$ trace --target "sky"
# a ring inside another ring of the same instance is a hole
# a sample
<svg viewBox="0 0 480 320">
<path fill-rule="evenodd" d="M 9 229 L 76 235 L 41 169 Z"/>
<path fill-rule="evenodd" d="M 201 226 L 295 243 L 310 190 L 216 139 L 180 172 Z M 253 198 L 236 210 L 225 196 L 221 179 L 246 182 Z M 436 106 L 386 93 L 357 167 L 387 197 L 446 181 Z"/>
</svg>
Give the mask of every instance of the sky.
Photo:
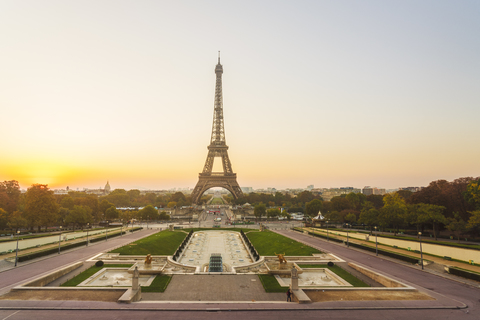
<svg viewBox="0 0 480 320">
<path fill-rule="evenodd" d="M 112 188 L 164 189 L 194 187 L 205 163 L 212 127 L 217 52 L 221 51 L 223 70 L 223 99 L 226 140 L 230 159 L 240 187 L 305 188 L 308 184 L 321 188 L 373 186 L 383 188 L 426 186 L 433 180 L 480 176 L 480 18 L 480 1 L 342 1 L 278 1 L 119 1 L 37 1 L 1 1 L 0 7 L 0 181 L 17 180 L 24 189 L 35 183 L 47 184 L 52 188 L 99 188 L 109 181 Z"/>
</svg>

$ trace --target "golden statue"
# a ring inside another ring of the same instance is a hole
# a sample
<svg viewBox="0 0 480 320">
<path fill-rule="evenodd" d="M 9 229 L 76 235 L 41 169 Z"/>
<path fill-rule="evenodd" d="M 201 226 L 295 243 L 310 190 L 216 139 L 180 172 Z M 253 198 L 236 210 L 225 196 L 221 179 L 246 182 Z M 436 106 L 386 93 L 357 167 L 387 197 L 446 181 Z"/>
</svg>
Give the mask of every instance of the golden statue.
<svg viewBox="0 0 480 320">
<path fill-rule="evenodd" d="M 284 256 L 285 254 L 286 253 L 282 254 L 276 254 L 276 253 L 274 254 L 278 257 L 279 261 L 280 264 L 284 263 L 286 264 L 287 262 Z"/>
<path fill-rule="evenodd" d="M 151 254 L 148 254 L 145 259 L 145 264 L 149 264 L 149 266 L 152 262 L 152 258 Z"/>
</svg>

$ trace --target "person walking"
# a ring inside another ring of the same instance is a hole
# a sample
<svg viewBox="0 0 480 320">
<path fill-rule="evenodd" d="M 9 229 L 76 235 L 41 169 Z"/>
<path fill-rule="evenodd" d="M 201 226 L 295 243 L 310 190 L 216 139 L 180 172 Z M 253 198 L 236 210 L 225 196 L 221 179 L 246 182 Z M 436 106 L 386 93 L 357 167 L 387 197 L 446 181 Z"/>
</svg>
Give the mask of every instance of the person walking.
<svg viewBox="0 0 480 320">
<path fill-rule="evenodd" d="M 286 294 L 287 294 L 287 302 L 291 302 L 291 297 L 292 293 L 290 289 L 289 288 Z"/>
</svg>

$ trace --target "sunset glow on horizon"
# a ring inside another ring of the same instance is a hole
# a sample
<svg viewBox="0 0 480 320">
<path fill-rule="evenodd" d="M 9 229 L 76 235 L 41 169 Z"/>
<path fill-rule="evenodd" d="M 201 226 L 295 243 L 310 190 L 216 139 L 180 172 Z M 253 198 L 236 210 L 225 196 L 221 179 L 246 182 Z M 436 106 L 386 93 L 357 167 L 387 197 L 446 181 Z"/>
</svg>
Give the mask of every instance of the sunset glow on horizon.
<svg viewBox="0 0 480 320">
<path fill-rule="evenodd" d="M 212 127 L 217 51 L 221 49 L 223 69 L 223 99 L 226 141 L 233 170 L 241 187 L 266 188 L 304 188 L 310 185 L 320 188 L 373 186 L 381 188 L 424 186 L 435 180 L 480 176 L 479 125 L 480 107 L 480 3 L 473 1 L 392 1 L 308 1 L 288 2 L 266 1 L 188 1 L 168 2 L 146 1 L 30 1 L 0 3 L 0 85 L 1 135 L 0 180 L 18 180 L 23 190 L 35 183 L 48 184 L 50 188 L 102 188 L 108 180 L 112 188 L 149 189 L 193 188 L 204 165 Z"/>
</svg>

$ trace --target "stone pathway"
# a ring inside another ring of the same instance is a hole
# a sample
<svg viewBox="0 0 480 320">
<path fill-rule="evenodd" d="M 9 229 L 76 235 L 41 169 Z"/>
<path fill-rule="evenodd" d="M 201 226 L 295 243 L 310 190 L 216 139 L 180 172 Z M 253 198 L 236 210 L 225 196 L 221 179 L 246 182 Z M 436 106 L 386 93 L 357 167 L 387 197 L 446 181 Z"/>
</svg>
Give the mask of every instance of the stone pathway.
<svg viewBox="0 0 480 320">
<path fill-rule="evenodd" d="M 257 275 L 174 275 L 164 293 L 142 293 L 142 301 L 239 301 L 286 301 L 286 293 L 266 293 Z"/>
</svg>

